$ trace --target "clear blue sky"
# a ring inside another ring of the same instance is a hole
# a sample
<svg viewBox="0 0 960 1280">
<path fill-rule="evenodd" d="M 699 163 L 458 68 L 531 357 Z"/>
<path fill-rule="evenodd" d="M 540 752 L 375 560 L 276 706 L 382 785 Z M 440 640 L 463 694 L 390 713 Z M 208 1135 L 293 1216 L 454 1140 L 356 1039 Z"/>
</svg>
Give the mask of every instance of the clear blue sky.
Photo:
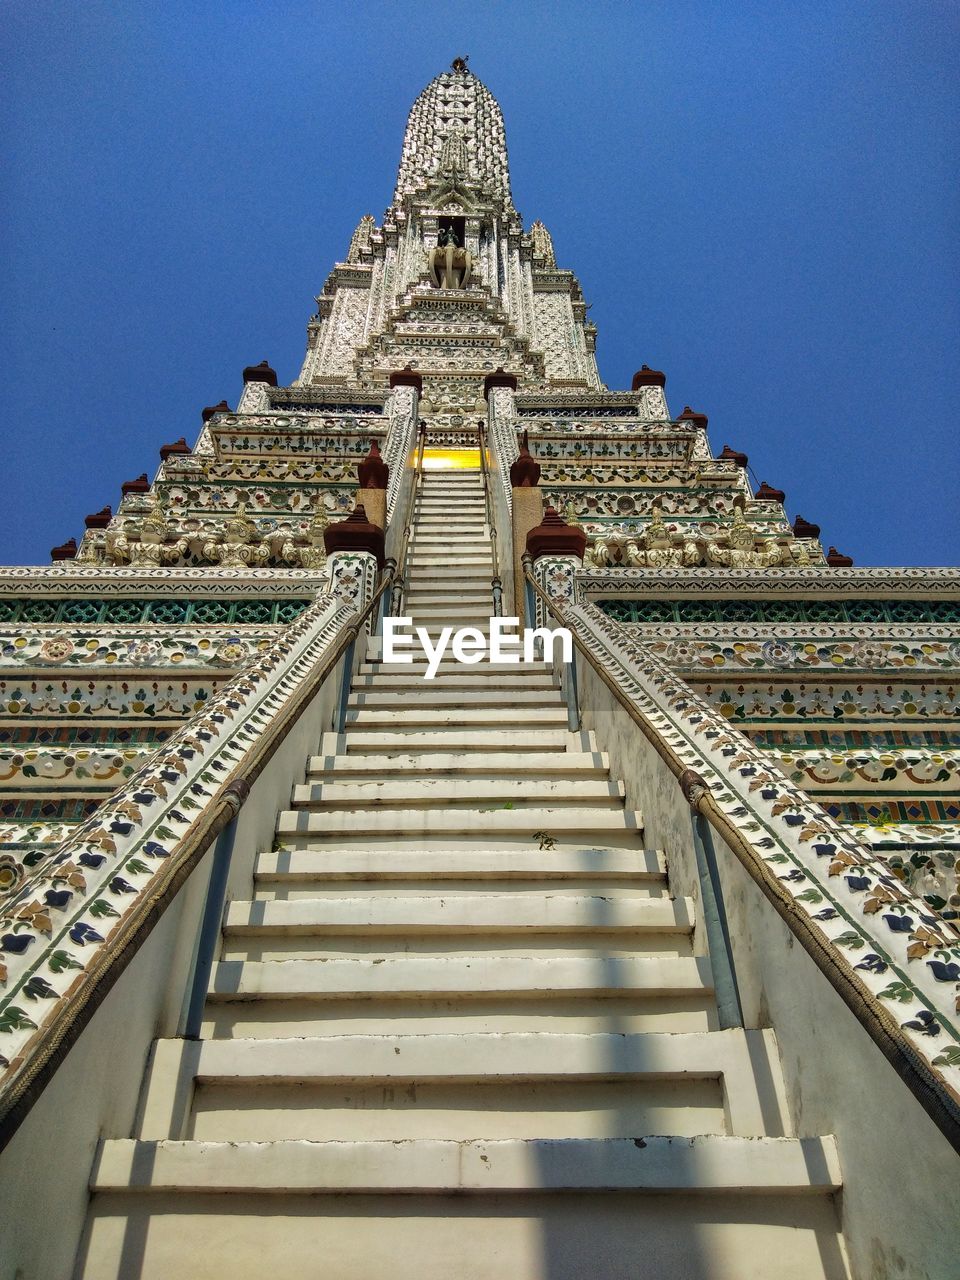
<svg viewBox="0 0 960 1280">
<path fill-rule="evenodd" d="M 949 564 L 959 557 L 958 201 L 960 8 L 950 0 L 789 2 L 469 3 L 139 0 L 5 0 L 0 60 L 3 186 L 0 225 L 7 250 L 0 309 L 4 339 L 4 505 L 0 563 L 47 563 L 51 546 L 83 531 L 83 515 L 119 500 L 121 482 L 158 465 L 158 445 L 184 435 L 194 443 L 202 405 L 239 397 L 242 366 L 268 358 L 286 383 L 298 373 L 312 300 L 364 211 L 380 215 L 390 200 L 406 114 L 418 91 L 459 53 L 499 99 L 505 114 L 515 200 L 527 223 L 540 216 L 553 233 L 559 264 L 577 272 L 598 327 L 600 372 L 611 388 L 625 387 L 642 361 L 665 370 L 672 411 L 687 403 L 709 415 L 712 445 L 745 449 L 757 477 L 786 490 L 788 512 L 822 524 L 823 538 L 864 564 Z"/>
</svg>

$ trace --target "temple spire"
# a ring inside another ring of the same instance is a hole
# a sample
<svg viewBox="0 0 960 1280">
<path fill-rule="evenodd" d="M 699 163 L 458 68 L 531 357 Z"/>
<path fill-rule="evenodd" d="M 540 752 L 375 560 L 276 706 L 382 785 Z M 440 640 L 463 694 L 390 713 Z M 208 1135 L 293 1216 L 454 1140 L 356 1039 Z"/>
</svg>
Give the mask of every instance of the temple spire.
<svg viewBox="0 0 960 1280">
<path fill-rule="evenodd" d="M 491 93 L 467 67 L 467 57 L 457 57 L 449 70 L 436 77 L 419 95 L 410 112 L 405 132 L 394 200 L 396 206 L 402 205 L 405 197 L 425 188 L 442 167 L 445 157 L 455 153 L 455 159 L 469 158 L 469 179 L 498 197 L 508 208 L 512 208 L 504 124 L 500 107 Z"/>
</svg>

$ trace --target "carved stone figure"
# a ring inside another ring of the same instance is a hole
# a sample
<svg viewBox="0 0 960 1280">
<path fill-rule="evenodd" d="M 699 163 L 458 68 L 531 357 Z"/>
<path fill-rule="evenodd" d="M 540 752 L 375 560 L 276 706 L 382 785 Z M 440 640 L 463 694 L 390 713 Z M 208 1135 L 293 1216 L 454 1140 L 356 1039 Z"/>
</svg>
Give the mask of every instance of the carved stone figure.
<svg viewBox="0 0 960 1280">
<path fill-rule="evenodd" d="M 450 176 L 462 176 L 466 174 L 467 168 L 467 158 L 466 143 L 463 131 L 459 126 L 454 125 L 449 130 L 442 144 L 439 165 L 439 173 Z"/>
<path fill-rule="evenodd" d="M 189 540 L 183 537 L 177 538 L 165 517 L 160 503 L 155 500 L 150 511 L 138 524 L 131 527 L 138 534 L 134 540 L 127 537 L 127 528 L 108 529 L 105 540 L 104 561 L 108 563 L 138 567 L 165 567 L 178 563 L 189 551 Z"/>
<path fill-rule="evenodd" d="M 451 228 L 440 232 L 437 246 L 429 252 L 429 268 L 431 279 L 436 287 L 447 289 L 462 289 L 469 285 L 472 269 L 472 256 L 469 250 L 460 246 L 455 231 Z"/>
<path fill-rule="evenodd" d="M 284 541 L 280 549 L 280 557 L 286 564 L 307 569 L 322 569 L 326 564 L 326 554 L 323 535 L 329 523 L 321 498 L 318 498 L 315 513 L 308 528 L 306 545 L 290 536 Z"/>
<path fill-rule="evenodd" d="M 270 559 L 270 549 L 268 544 L 258 538 L 256 526 L 246 516 L 245 504 L 241 503 L 238 507 L 235 515 L 228 519 L 222 535 L 210 539 L 203 544 L 202 553 L 204 558 L 224 567 L 260 567 Z"/>
</svg>

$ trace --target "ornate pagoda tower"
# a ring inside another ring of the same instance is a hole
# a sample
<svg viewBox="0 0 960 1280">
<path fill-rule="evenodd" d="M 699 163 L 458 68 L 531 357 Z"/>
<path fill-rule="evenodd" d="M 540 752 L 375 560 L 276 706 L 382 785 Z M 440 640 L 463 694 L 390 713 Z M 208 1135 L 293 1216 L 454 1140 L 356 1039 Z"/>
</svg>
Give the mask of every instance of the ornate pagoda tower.
<svg viewBox="0 0 960 1280">
<path fill-rule="evenodd" d="M 745 453 L 710 445 L 704 413 L 668 410 L 665 373 L 642 366 L 628 392 L 602 384 L 583 292 L 539 220 L 526 227 L 512 200 L 502 111 L 460 58 L 421 92 L 408 118 L 393 198 L 380 223 L 365 214 L 318 297 L 299 378 L 283 388 L 266 360 L 244 369 L 241 398 L 204 409 L 197 439 L 163 445 L 157 475 L 136 477 L 43 567 L 0 569 L 0 1164 L 3 1277 L 260 1276 L 265 1260 L 295 1276 L 549 1280 L 947 1277 L 957 1266 L 960 1127 L 958 701 L 960 574 L 952 570 L 854 568 L 770 485 L 751 486 Z M 507 620 L 571 632 L 569 656 L 541 641 L 530 661 L 489 660 L 488 647 Z M 393 625 L 418 626 L 447 648 L 390 662 L 385 636 Z"/>
</svg>

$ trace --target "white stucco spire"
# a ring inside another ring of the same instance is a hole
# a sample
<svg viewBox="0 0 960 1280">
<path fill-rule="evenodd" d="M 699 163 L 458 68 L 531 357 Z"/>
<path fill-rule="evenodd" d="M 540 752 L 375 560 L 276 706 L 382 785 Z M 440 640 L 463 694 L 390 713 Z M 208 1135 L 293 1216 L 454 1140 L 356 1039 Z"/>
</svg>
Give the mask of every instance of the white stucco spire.
<svg viewBox="0 0 960 1280">
<path fill-rule="evenodd" d="M 467 67 L 465 58 L 456 58 L 450 70 L 436 77 L 418 96 L 408 116 L 394 200 L 401 205 L 404 196 L 428 185 L 446 168 L 454 167 L 469 181 L 488 188 L 512 207 L 503 117 L 496 99 Z"/>
</svg>

